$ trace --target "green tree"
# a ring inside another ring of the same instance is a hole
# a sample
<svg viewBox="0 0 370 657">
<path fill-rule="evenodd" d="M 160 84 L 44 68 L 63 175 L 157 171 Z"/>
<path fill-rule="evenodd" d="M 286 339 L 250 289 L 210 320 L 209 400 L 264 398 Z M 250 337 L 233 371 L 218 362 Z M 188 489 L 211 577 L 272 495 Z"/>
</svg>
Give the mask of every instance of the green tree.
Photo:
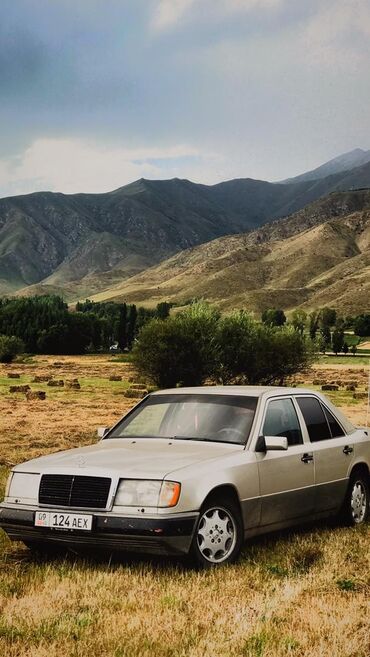
<svg viewBox="0 0 370 657">
<path fill-rule="evenodd" d="M 333 331 L 332 340 L 332 348 L 334 352 L 336 355 L 341 351 L 342 351 L 344 343 L 344 333 L 342 330 L 336 329 Z M 347 347 L 347 352 L 348 350 L 348 345 Z"/>
<path fill-rule="evenodd" d="M 155 318 L 143 326 L 133 349 L 133 361 L 139 371 L 160 387 L 173 387 L 178 384 L 194 386 L 202 384 L 208 376 L 212 375 L 216 366 L 217 351 L 214 336 L 216 331 L 217 313 L 203 304 L 195 303 L 182 312 L 164 321 Z"/>
<path fill-rule="evenodd" d="M 170 316 L 170 311 L 172 304 L 168 302 L 161 302 L 157 304 L 156 309 L 156 317 L 159 319 L 165 319 Z"/>
<path fill-rule="evenodd" d="M 24 344 L 20 339 L 15 336 L 0 335 L 0 363 L 9 363 L 13 361 L 17 355 L 23 352 L 24 348 Z"/>
<path fill-rule="evenodd" d="M 136 305 L 131 305 L 129 311 L 128 317 L 127 332 L 127 345 L 130 350 L 136 335 L 136 326 L 138 314 L 137 310 Z"/>
<path fill-rule="evenodd" d="M 347 343 L 348 342 L 344 342 L 342 349 L 343 353 L 346 355 L 347 355 L 349 350 L 349 347 Z"/>
<path fill-rule="evenodd" d="M 320 314 L 320 324 L 321 328 L 327 327 L 330 328 L 335 325 L 336 321 L 336 310 L 332 308 L 328 308 L 326 307 L 321 309 Z"/>
<path fill-rule="evenodd" d="M 273 326 L 283 326 L 286 322 L 286 317 L 284 311 L 281 309 L 275 309 L 274 308 L 263 311 L 261 318 L 263 323 Z"/>
<path fill-rule="evenodd" d="M 323 349 L 322 350 L 324 354 L 331 345 L 331 334 L 329 326 L 325 325 L 320 329 L 320 332 L 322 340 Z"/>
<path fill-rule="evenodd" d="M 257 337 L 257 324 L 248 312 L 243 311 L 236 311 L 229 315 L 222 317 L 218 324 L 216 337 L 219 348 L 220 357 L 218 363 L 216 377 L 221 384 L 226 384 L 234 380 L 242 382 L 247 377 L 246 373 L 251 373 L 255 372 L 258 355 L 256 351 Z"/>
<path fill-rule="evenodd" d="M 309 316 L 309 329 L 310 339 L 315 340 L 319 326 L 319 312 L 317 311 L 312 311 Z"/>
<path fill-rule="evenodd" d="M 117 339 L 119 347 L 122 351 L 126 348 L 127 344 L 127 307 L 124 302 L 119 309 L 118 332 Z"/>
<path fill-rule="evenodd" d="M 370 314 L 365 313 L 355 317 L 354 322 L 354 330 L 355 334 L 361 337 L 365 337 L 370 336 Z"/>
<path fill-rule="evenodd" d="M 292 312 L 291 321 L 291 323 L 295 329 L 299 331 L 302 335 L 303 334 L 306 326 L 307 320 L 307 314 L 304 310 L 300 309 L 297 309 Z"/>
</svg>

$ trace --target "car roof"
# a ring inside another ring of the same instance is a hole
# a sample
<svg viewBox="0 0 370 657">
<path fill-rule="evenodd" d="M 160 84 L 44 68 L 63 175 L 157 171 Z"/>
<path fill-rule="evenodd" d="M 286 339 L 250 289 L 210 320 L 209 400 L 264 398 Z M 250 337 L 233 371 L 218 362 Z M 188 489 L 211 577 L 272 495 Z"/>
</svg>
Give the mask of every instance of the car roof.
<svg viewBox="0 0 370 657">
<path fill-rule="evenodd" d="M 251 386 L 229 385 L 227 386 L 210 386 L 188 387 L 167 389 L 158 391 L 152 393 L 153 395 L 172 394 L 186 394 L 207 395 L 211 394 L 234 395 L 257 397 L 270 393 L 277 396 L 285 394 L 295 394 L 300 393 L 317 394 L 310 390 L 305 388 L 268 386 Z"/>
</svg>

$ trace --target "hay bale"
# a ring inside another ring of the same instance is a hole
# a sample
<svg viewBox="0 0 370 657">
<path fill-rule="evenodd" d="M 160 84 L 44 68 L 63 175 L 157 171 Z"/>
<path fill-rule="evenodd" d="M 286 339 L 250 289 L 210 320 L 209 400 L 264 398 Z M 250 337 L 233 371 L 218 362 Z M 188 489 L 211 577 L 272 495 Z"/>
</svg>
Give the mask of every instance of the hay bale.
<svg viewBox="0 0 370 657">
<path fill-rule="evenodd" d="M 48 381 L 47 385 L 50 387 L 63 387 L 64 385 L 64 380 L 58 380 L 52 379 Z"/>
<path fill-rule="evenodd" d="M 137 390 L 139 391 L 146 390 L 146 385 L 141 383 L 133 383 L 130 385 L 130 389 L 133 390 Z"/>
<path fill-rule="evenodd" d="M 351 384 L 347 384 L 346 387 L 346 391 L 355 391 L 356 387 L 355 386 Z"/>
<path fill-rule="evenodd" d="M 20 374 L 19 373 L 9 372 L 7 375 L 8 378 L 13 379 L 18 379 L 20 378 Z"/>
<path fill-rule="evenodd" d="M 34 391 L 28 390 L 26 393 L 26 398 L 28 401 L 41 400 L 45 400 L 46 398 L 46 393 L 43 391 Z"/>
<path fill-rule="evenodd" d="M 361 400 L 363 399 L 367 399 L 368 397 L 368 393 L 364 391 L 365 392 L 354 392 L 353 397 L 353 399 Z"/>
<path fill-rule="evenodd" d="M 113 375 L 109 376 L 109 381 L 122 381 L 122 376 L 118 375 Z"/>
<path fill-rule="evenodd" d="M 12 393 L 25 393 L 30 390 L 30 386 L 27 384 L 24 385 L 12 386 L 9 387 L 9 392 Z"/>
<path fill-rule="evenodd" d="M 81 387 L 79 382 L 78 379 L 73 379 L 71 380 L 66 380 L 65 385 L 66 388 L 68 389 L 79 390 Z"/>
<path fill-rule="evenodd" d="M 338 391 L 339 387 L 337 384 L 325 384 L 321 386 L 321 390 L 324 391 Z"/>
<path fill-rule="evenodd" d="M 32 380 L 33 383 L 42 383 L 47 382 L 49 381 L 51 377 L 48 375 L 35 375 L 33 379 Z"/>
<path fill-rule="evenodd" d="M 134 398 L 139 399 L 144 397 L 148 394 L 148 390 L 142 390 L 132 389 L 130 388 L 124 392 L 124 396 L 128 398 Z"/>
</svg>

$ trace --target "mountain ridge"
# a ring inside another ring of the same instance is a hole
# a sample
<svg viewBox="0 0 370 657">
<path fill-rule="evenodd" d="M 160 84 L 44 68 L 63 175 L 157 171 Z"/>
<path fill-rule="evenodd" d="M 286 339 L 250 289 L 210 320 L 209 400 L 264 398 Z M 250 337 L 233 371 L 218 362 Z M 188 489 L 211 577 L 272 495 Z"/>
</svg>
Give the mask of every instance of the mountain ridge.
<svg viewBox="0 0 370 657">
<path fill-rule="evenodd" d="M 329 304 L 349 312 L 370 310 L 370 189 L 335 193 L 313 203 L 287 218 L 271 223 L 251 232 L 232 236 L 225 236 L 182 252 L 119 285 L 92 297 L 94 301 L 121 300 L 150 305 L 166 300 L 182 304 L 194 297 L 202 297 L 218 305 L 221 309 L 244 308 L 259 312 L 270 306 L 282 307 L 287 310 L 296 307 L 311 308 Z"/>
<path fill-rule="evenodd" d="M 365 150 L 361 148 L 355 148 L 355 149 L 335 157 L 327 162 L 309 171 L 303 173 L 297 176 L 288 178 L 280 182 L 283 183 L 296 183 L 304 181 L 315 180 L 334 174 L 344 172 L 363 165 L 370 161 L 370 150 Z"/>
<path fill-rule="evenodd" d="M 288 184 L 279 184 L 245 178 L 222 182 L 215 185 L 206 185 L 176 178 L 166 181 L 139 180 L 107 193 L 66 195 L 52 192 L 39 192 L 0 200 L 0 293 L 9 294 L 19 292 L 27 294 L 59 291 L 71 300 L 98 292 L 155 264 L 180 251 L 225 235 L 248 231 L 294 212 L 331 191 L 370 184 L 370 162 L 348 172 L 332 175 L 324 179 Z"/>
</svg>

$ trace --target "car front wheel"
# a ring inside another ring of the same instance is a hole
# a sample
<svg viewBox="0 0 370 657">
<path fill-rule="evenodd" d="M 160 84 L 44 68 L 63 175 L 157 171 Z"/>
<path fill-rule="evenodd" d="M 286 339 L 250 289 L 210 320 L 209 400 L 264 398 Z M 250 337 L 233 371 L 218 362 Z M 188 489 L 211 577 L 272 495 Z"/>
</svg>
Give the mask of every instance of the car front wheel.
<svg viewBox="0 0 370 657">
<path fill-rule="evenodd" d="M 193 539 L 191 550 L 191 556 L 198 566 L 205 568 L 209 568 L 218 565 L 232 563 L 236 560 L 240 553 L 243 541 L 243 528 L 239 510 L 235 504 L 231 501 L 218 502 L 214 500 L 205 504 L 201 510 Z"/>
</svg>

